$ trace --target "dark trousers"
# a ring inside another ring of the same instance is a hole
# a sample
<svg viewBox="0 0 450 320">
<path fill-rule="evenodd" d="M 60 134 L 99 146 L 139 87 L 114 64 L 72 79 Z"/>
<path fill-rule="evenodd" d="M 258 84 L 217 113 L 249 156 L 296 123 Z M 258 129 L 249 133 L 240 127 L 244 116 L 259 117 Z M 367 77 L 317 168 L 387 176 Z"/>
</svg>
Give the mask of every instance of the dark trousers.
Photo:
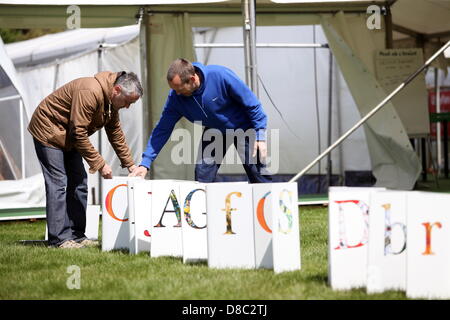
<svg viewBox="0 0 450 320">
<path fill-rule="evenodd" d="M 244 137 L 229 136 L 214 129 L 205 128 L 203 132 L 196 164 L 195 169 L 195 180 L 201 182 L 207 183 L 215 181 L 217 173 L 221 165 L 227 151 L 231 144 L 234 144 L 250 183 L 269 183 L 273 181 L 271 175 L 267 170 L 265 164 L 262 163 L 258 153 L 256 157 L 252 156 L 255 138 L 250 136 Z M 205 136 L 208 130 L 214 130 L 214 134 Z"/>
<path fill-rule="evenodd" d="M 43 145 L 34 138 L 35 149 L 44 175 L 46 192 L 46 211 L 48 234 L 48 244 L 57 246 L 68 240 L 73 240 L 80 241 L 86 238 L 85 234 L 86 220 L 86 212 L 88 191 L 87 182 L 87 174 L 84 167 L 81 155 L 75 150 L 69 151 L 48 147 Z"/>
</svg>

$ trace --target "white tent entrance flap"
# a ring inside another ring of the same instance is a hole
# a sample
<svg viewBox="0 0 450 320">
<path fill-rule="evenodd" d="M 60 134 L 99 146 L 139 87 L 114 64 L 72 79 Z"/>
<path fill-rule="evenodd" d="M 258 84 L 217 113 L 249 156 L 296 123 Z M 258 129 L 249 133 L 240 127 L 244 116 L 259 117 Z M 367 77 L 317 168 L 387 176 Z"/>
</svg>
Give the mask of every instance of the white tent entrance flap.
<svg viewBox="0 0 450 320">
<path fill-rule="evenodd" d="M 28 122 L 28 117 L 23 100 L 23 91 L 13 65 L 4 48 L 2 41 L 0 39 L 0 136 L 0 180 L 12 180 L 23 179 L 32 173 L 35 174 L 34 169 L 27 170 L 25 149 L 30 145 L 25 146 L 26 134 L 26 126 Z M 30 143 L 29 136 L 26 142 Z"/>
<path fill-rule="evenodd" d="M 45 197 L 43 176 L 39 172 L 39 165 L 34 154 L 34 148 L 32 140 L 26 129 L 29 120 L 29 115 L 25 104 L 27 100 L 21 83 L 13 64 L 6 53 L 1 38 L 0 41 L 0 211 L 0 219 L 4 220 L 9 218 L 11 214 L 17 219 L 18 215 L 12 213 L 10 209 L 19 208 L 39 208 L 45 206 Z"/>
</svg>

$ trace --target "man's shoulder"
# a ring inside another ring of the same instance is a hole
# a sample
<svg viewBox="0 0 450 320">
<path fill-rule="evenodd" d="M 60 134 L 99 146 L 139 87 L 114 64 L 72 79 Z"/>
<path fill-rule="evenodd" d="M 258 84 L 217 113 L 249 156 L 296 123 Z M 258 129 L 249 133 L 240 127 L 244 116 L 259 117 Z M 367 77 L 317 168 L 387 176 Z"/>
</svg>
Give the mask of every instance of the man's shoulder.
<svg viewBox="0 0 450 320">
<path fill-rule="evenodd" d="M 221 73 L 225 71 L 229 71 L 230 69 L 227 67 L 222 65 L 210 64 L 212 65 L 203 66 L 206 71 L 210 73 Z"/>
<path fill-rule="evenodd" d="M 99 82 L 93 77 L 83 77 L 75 79 L 68 83 L 68 85 L 71 85 L 74 89 L 79 90 L 86 90 L 95 92 L 100 90 L 101 92 L 101 86 Z"/>
<path fill-rule="evenodd" d="M 99 100 L 103 99 L 103 91 L 101 86 L 99 82 L 93 77 L 84 77 L 73 80 L 66 85 L 70 87 L 71 94 L 80 94 L 86 99 L 92 99 Z"/>
</svg>

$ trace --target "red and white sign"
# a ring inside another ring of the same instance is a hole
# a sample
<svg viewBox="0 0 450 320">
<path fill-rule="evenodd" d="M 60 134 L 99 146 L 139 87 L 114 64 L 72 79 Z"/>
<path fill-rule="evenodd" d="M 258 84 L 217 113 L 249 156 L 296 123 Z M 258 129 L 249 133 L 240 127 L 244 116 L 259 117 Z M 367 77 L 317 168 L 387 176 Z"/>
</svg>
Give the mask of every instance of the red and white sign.
<svg viewBox="0 0 450 320">
<path fill-rule="evenodd" d="M 441 113 L 445 113 L 450 112 L 450 88 L 446 89 L 441 89 L 440 94 L 440 111 Z M 429 112 L 432 113 L 436 113 L 436 93 L 434 89 L 433 89 L 429 91 L 429 97 L 428 101 L 429 105 Z M 430 131 L 432 136 L 436 138 L 436 123 L 430 123 Z M 450 133 L 450 123 L 447 124 L 448 133 Z M 443 128 L 441 125 L 441 133 L 443 136 Z"/>
</svg>

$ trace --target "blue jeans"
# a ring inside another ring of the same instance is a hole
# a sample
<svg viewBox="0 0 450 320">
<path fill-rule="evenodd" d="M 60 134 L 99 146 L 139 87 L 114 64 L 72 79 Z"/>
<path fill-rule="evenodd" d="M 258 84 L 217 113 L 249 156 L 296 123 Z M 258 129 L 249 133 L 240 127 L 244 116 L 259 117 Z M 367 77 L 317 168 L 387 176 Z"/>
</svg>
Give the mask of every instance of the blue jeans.
<svg viewBox="0 0 450 320">
<path fill-rule="evenodd" d="M 269 183 L 273 181 L 271 175 L 267 170 L 265 165 L 261 161 L 258 153 L 256 157 L 252 157 L 253 149 L 255 137 L 241 137 L 239 138 L 221 133 L 217 130 L 213 129 L 213 134 L 205 138 L 205 134 L 211 129 L 205 128 L 202 135 L 201 144 L 199 150 L 198 160 L 195 167 L 195 180 L 201 182 L 207 183 L 215 181 L 217 173 L 219 169 L 227 151 L 231 144 L 234 144 L 242 163 L 250 183 Z M 223 152 L 219 155 L 216 151 Z"/>
<path fill-rule="evenodd" d="M 87 197 L 88 196 L 87 175 L 84 167 L 81 155 L 75 150 L 67 151 L 45 146 L 35 139 L 34 140 L 35 149 L 44 175 L 46 192 L 46 211 L 48 234 L 48 244 L 52 246 L 57 246 L 68 240 L 82 241 L 85 238 Z"/>
</svg>

